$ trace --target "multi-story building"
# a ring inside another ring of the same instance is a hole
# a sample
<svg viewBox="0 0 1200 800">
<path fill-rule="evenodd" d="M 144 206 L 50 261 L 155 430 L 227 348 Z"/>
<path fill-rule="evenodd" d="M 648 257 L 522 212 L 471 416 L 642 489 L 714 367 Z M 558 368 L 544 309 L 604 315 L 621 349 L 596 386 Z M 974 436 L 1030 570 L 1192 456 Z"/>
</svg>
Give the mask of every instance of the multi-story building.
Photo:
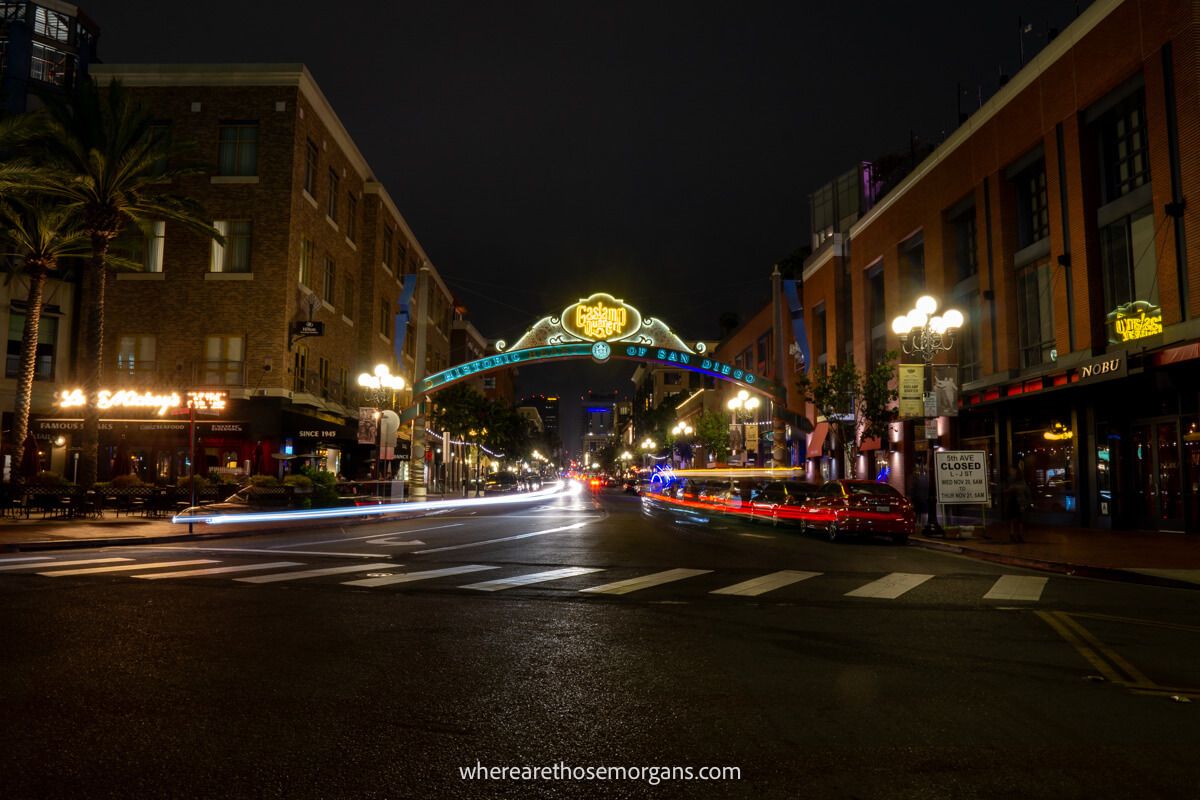
<svg viewBox="0 0 1200 800">
<path fill-rule="evenodd" d="M 994 489 L 1010 466 L 1019 469 L 1033 489 L 1035 514 L 1044 522 L 1200 532 L 1200 208 L 1186 200 L 1200 185 L 1200 108 L 1199 11 L 1183 0 L 1096 0 L 896 187 L 850 225 L 842 241 L 823 243 L 804 269 L 804 297 L 815 365 L 847 358 L 867 365 L 901 344 L 890 323 L 924 293 L 960 310 L 967 320 L 946 360 L 958 364 L 961 382 L 960 412 L 938 419 L 936 445 L 986 451 Z M 897 428 L 874 458 L 901 475 L 926 457 L 925 441 L 911 422 Z"/>
<path fill-rule="evenodd" d="M 96 61 L 96 46 L 99 33 L 98 26 L 73 4 L 52 0 L 26 2 L 6 0 L 0 3 L 0 108 L 9 113 L 21 113 L 39 106 L 38 91 L 63 91 L 73 86 L 75 81 L 88 75 L 89 66 Z"/>
<path fill-rule="evenodd" d="M 452 298 L 421 246 L 312 77 L 302 65 L 94 65 L 92 75 L 102 83 L 116 77 L 180 141 L 194 142 L 195 156 L 209 167 L 202 175 L 183 177 L 171 188 L 199 200 L 226 241 L 221 245 L 168 221 L 135 231 L 115 246 L 144 264 L 144 270 L 115 276 L 106 312 L 104 382 L 112 388 L 220 389 L 229 393 L 230 405 L 222 417 L 201 420 L 196 460 L 199 471 L 274 473 L 298 457 L 352 477 L 366 474 L 376 450 L 356 436 L 360 405 L 409 405 L 410 390 L 379 397 L 359 389 L 356 377 L 381 363 L 409 382 L 449 364 Z M 177 420 L 115 418 L 102 424 L 101 443 L 109 455 L 123 442 L 145 478 L 172 479 L 188 472 L 187 427 Z M 397 330 L 404 280 L 417 280 L 407 330 Z M 37 424 L 71 431 L 65 412 Z"/>
<path fill-rule="evenodd" d="M 586 465 L 592 462 L 597 452 L 617 442 L 617 405 L 618 395 L 614 393 L 600 393 L 589 391 L 582 399 L 582 419 L 583 433 L 581 443 L 582 459 Z"/>
</svg>

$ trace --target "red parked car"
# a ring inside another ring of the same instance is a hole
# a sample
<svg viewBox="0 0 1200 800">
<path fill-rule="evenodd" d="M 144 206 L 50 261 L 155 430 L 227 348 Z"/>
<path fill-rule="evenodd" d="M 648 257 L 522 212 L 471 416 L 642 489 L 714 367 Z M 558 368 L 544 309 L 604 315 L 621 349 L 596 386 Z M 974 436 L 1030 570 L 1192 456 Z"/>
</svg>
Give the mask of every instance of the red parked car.
<svg viewBox="0 0 1200 800">
<path fill-rule="evenodd" d="M 888 484 L 866 480 L 843 480 L 825 482 L 818 493 L 804 501 L 799 510 L 799 521 L 803 529 L 822 531 L 833 541 L 852 536 L 889 535 L 896 544 L 905 544 L 909 536 L 915 532 L 916 516 L 911 503 L 898 491 Z"/>
</svg>

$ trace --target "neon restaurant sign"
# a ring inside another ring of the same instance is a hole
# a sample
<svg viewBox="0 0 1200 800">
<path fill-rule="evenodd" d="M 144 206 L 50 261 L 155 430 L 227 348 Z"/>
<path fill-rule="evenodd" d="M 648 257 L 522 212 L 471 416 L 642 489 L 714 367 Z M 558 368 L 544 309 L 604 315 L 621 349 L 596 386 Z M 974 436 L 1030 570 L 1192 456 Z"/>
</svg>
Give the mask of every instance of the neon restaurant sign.
<svg viewBox="0 0 1200 800">
<path fill-rule="evenodd" d="M 590 358 L 599 364 L 617 358 L 675 367 L 731 381 L 776 397 L 783 397 L 783 388 L 764 377 L 707 356 L 705 343 L 697 342 L 691 347 L 660 320 L 643 316 L 638 309 L 607 293 L 595 293 L 566 307 L 561 315 L 544 317 L 536 323 L 511 347 L 501 340 L 495 344 L 500 353 L 459 365 L 426 377 L 418 383 L 417 394 L 426 394 L 478 373 L 503 367 L 562 359 Z"/>
<path fill-rule="evenodd" d="M 152 409 L 161 417 L 169 411 L 193 408 L 198 411 L 217 412 L 225 409 L 228 397 L 227 391 L 190 391 L 183 393 L 175 392 L 165 393 L 150 391 L 126 390 L 99 390 L 97 406 L 102 411 L 114 409 Z M 87 396 L 80 388 L 60 392 L 55 403 L 57 407 L 65 409 L 80 408 L 87 405 Z"/>
<path fill-rule="evenodd" d="M 1109 331 L 1109 342 L 1114 343 L 1128 342 L 1162 333 L 1162 312 L 1160 307 L 1143 300 L 1139 300 L 1119 306 L 1107 315 L 1107 323 Z"/>
</svg>

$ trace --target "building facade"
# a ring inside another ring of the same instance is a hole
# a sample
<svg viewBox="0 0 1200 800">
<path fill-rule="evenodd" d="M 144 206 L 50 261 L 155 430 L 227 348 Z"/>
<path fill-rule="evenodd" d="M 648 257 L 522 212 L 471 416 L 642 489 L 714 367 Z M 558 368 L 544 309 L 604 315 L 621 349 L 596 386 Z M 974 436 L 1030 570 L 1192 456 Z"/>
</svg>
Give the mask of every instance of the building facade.
<svg viewBox="0 0 1200 800">
<path fill-rule="evenodd" d="M 0 2 L 0 106 L 6 113 L 22 113 L 40 106 L 39 92 L 60 92 L 70 89 L 78 79 L 87 78 L 89 66 L 97 61 L 96 51 L 99 28 L 76 5 L 56 0 L 40 0 L 36 2 Z"/>
<path fill-rule="evenodd" d="M 291 463 L 310 463 L 354 478 L 373 473 L 374 445 L 358 441 L 359 407 L 387 405 L 399 409 L 411 404 L 411 389 L 379 396 L 360 388 L 356 377 L 382 363 L 410 385 L 423 373 L 449 364 L 452 298 L 424 251 L 311 76 L 302 65 L 96 65 L 92 74 L 98 80 L 120 79 L 176 140 L 194 143 L 195 157 L 210 166 L 204 174 L 184 177 L 170 188 L 199 200 L 226 241 L 221 245 L 166 221 L 133 231 L 114 246 L 144 265 L 143 271 L 117 274 L 108 293 L 103 381 L 114 390 L 212 389 L 228 392 L 229 406 L 221 417 L 200 421 L 196 465 L 200 473 L 279 474 Z M 187 474 L 189 455 L 186 425 L 114 412 L 101 426 L 101 475 L 114 450 L 124 446 L 144 480 L 172 480 Z M 416 281 L 407 329 L 397 328 L 405 280 Z M 35 429 L 71 430 L 68 409 L 35 422 Z M 404 459 L 403 441 L 395 454 Z"/>
<path fill-rule="evenodd" d="M 867 365 L 901 345 L 889 324 L 925 293 L 961 311 L 967 321 L 942 361 L 957 364 L 961 388 L 958 415 L 939 417 L 933 446 L 984 450 L 995 489 L 1010 466 L 1020 470 L 1033 490 L 1035 517 L 1043 523 L 1200 532 L 1200 209 L 1186 200 L 1200 185 L 1200 73 L 1197 6 L 1178 0 L 1097 0 L 913 171 L 838 237 L 832 237 L 805 263 L 804 300 L 815 366 L 848 358 Z M 873 458 L 902 475 L 927 456 L 918 421 L 901 425 Z"/>
</svg>

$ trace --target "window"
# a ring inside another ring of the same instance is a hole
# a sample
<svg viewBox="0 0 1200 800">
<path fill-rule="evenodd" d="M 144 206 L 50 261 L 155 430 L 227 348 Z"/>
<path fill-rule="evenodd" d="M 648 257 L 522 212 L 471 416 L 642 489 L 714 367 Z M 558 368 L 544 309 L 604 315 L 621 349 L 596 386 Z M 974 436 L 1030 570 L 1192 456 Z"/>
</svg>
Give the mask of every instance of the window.
<svg viewBox="0 0 1200 800">
<path fill-rule="evenodd" d="M 1110 312 L 1119 306 L 1137 300 L 1144 300 L 1158 306 L 1156 234 L 1153 207 L 1147 206 L 1100 229 L 1101 262 L 1103 273 L 1105 313 Z"/>
<path fill-rule="evenodd" d="M 55 376 L 56 348 L 59 318 L 43 314 L 40 319 L 38 340 L 35 359 L 35 380 L 53 380 Z M 14 310 L 10 312 L 5 377 L 12 378 L 18 376 L 23 332 L 26 317 L 24 313 Z"/>
<path fill-rule="evenodd" d="M 318 360 L 318 374 L 320 386 L 320 391 L 323 396 L 328 397 L 329 391 L 330 367 L 330 363 L 327 358 L 321 357 Z"/>
<path fill-rule="evenodd" d="M 408 254 L 408 245 L 403 235 L 398 237 L 396 262 L 392 265 L 400 272 L 407 272 Z"/>
<path fill-rule="evenodd" d="M 827 363 L 827 321 L 825 304 L 821 303 L 814 308 L 811 329 L 811 337 L 812 357 L 816 366 L 823 369 Z"/>
<path fill-rule="evenodd" d="M 66 83 L 69 60 L 67 53 L 35 43 L 32 48 L 30 78 L 61 86 Z"/>
<path fill-rule="evenodd" d="M 212 255 L 210 271 L 216 273 L 248 273 L 252 270 L 250 263 L 252 222 L 247 220 L 219 220 L 214 222 L 214 227 L 225 237 L 225 244 L 221 245 L 214 240 L 212 244 Z"/>
<path fill-rule="evenodd" d="M 343 310 L 343 315 L 349 319 L 353 319 L 356 297 L 356 288 L 354 278 L 348 275 L 345 280 L 344 285 Z"/>
<path fill-rule="evenodd" d="M 379 333 L 386 339 L 391 340 L 392 313 L 390 301 L 382 298 L 380 308 L 380 322 Z"/>
<path fill-rule="evenodd" d="M 143 271 L 149 273 L 161 273 L 163 269 L 163 256 L 165 240 L 165 222 L 160 220 L 129 226 L 121 236 L 114 242 L 113 249 L 115 254 L 141 266 Z"/>
<path fill-rule="evenodd" d="M 162 177 L 166 175 L 169 165 L 169 156 L 172 139 L 172 126 L 170 122 L 159 122 L 150 125 L 148 129 L 148 136 L 155 144 L 158 155 L 149 171 L 153 177 Z"/>
<path fill-rule="evenodd" d="M 1019 269 L 1017 274 L 1018 294 L 1018 329 L 1022 368 L 1032 367 L 1052 361 L 1052 352 L 1055 346 L 1053 316 L 1051 271 L 1049 259 L 1043 257 Z"/>
<path fill-rule="evenodd" d="M 338 196 L 340 180 L 335 170 L 331 168 L 328 172 L 327 216 L 336 222 L 338 209 Z"/>
<path fill-rule="evenodd" d="M 258 122 L 230 122 L 221 124 L 219 130 L 219 150 L 218 173 L 223 176 L 257 176 L 257 144 Z"/>
<path fill-rule="evenodd" d="M 950 223 L 953 239 L 953 250 L 955 262 L 955 272 L 957 281 L 962 281 L 978 273 L 977 233 L 977 224 L 974 204 L 950 219 Z"/>
<path fill-rule="evenodd" d="M 834 195 L 834 188 L 832 184 L 828 184 L 810 195 L 810 211 L 812 242 L 813 250 L 819 248 L 822 243 L 833 235 L 835 226 Z"/>
<path fill-rule="evenodd" d="M 336 283 L 336 265 L 335 261 L 332 257 L 327 255 L 324 260 L 324 270 L 322 290 L 322 299 L 328 304 L 333 305 L 335 298 L 334 296 Z"/>
<path fill-rule="evenodd" d="M 681 384 L 681 374 L 677 372 L 665 372 L 663 376 L 663 383 L 667 386 L 677 386 Z"/>
<path fill-rule="evenodd" d="M 760 336 L 756 343 L 756 355 L 757 371 L 764 374 L 769 371 L 770 365 L 772 346 L 772 333 L 769 329 L 768 332 Z"/>
<path fill-rule="evenodd" d="M 348 402 L 349 394 L 348 373 L 346 368 L 344 367 L 338 369 L 337 377 L 334 384 L 334 395 L 340 402 L 344 404 Z"/>
<path fill-rule="evenodd" d="M 71 26 L 69 17 L 40 6 L 34 6 L 34 30 L 35 34 L 63 42 L 71 42 Z"/>
<path fill-rule="evenodd" d="M 153 374 L 156 366 L 156 337 L 152 335 L 138 335 L 123 335 L 118 338 L 117 359 L 118 375 L 139 378 Z"/>
<path fill-rule="evenodd" d="M 25 20 L 27 4 L 24 2 L 0 2 L 0 20 Z"/>
<path fill-rule="evenodd" d="M 886 351 L 886 339 L 888 328 L 886 324 L 885 313 L 884 271 L 882 263 L 877 263 L 873 268 L 869 268 L 866 277 L 866 292 L 869 305 L 868 310 L 869 317 L 868 321 L 869 347 L 866 357 L 869 365 L 873 365 L 879 362 Z"/>
<path fill-rule="evenodd" d="M 1150 181 L 1150 168 L 1146 127 L 1144 89 L 1139 89 L 1123 100 L 1105 114 L 1099 121 L 1101 167 L 1104 191 L 1104 202 L 1110 202 L 1125 195 Z"/>
<path fill-rule="evenodd" d="M 900 280 L 901 300 L 905 303 L 914 303 L 916 298 L 926 293 L 923 233 L 918 233 L 901 243 L 900 248 Z"/>
<path fill-rule="evenodd" d="M 293 371 L 293 391 L 304 391 L 306 383 L 307 373 L 308 349 L 306 345 L 298 345 L 294 356 Z"/>
<path fill-rule="evenodd" d="M 357 224 L 357 197 L 352 192 L 347 195 L 347 209 L 346 232 L 346 237 L 352 242 L 356 242 Z"/>
<path fill-rule="evenodd" d="M 382 261 L 385 268 L 387 267 L 392 254 L 393 242 L 393 230 L 385 224 L 383 232 Z"/>
<path fill-rule="evenodd" d="M 298 279 L 300 284 L 306 287 L 313 286 L 312 275 L 313 242 L 308 239 L 302 239 L 300 245 L 300 251 L 299 274 Z"/>
<path fill-rule="evenodd" d="M 319 151 L 317 146 L 310 138 L 306 142 L 303 189 L 312 197 L 315 198 L 316 192 L 315 186 L 317 178 Z"/>
<path fill-rule="evenodd" d="M 1031 166 L 1015 177 L 1018 213 L 1018 234 L 1019 244 L 1022 248 L 1040 241 L 1049 235 L 1049 211 L 1048 207 L 1045 165 L 1044 160 L 1040 159 Z"/>
<path fill-rule="evenodd" d="M 979 379 L 981 375 L 981 343 L 982 321 L 980 314 L 980 300 L 977 291 L 956 297 L 955 306 L 961 310 L 964 316 L 964 327 L 955 334 L 955 345 L 960 365 L 960 381 L 965 383 Z"/>
<path fill-rule="evenodd" d="M 244 341 L 241 335 L 208 335 L 205 339 L 205 357 L 203 375 L 203 384 L 213 386 L 239 386 L 244 384 Z"/>
</svg>

